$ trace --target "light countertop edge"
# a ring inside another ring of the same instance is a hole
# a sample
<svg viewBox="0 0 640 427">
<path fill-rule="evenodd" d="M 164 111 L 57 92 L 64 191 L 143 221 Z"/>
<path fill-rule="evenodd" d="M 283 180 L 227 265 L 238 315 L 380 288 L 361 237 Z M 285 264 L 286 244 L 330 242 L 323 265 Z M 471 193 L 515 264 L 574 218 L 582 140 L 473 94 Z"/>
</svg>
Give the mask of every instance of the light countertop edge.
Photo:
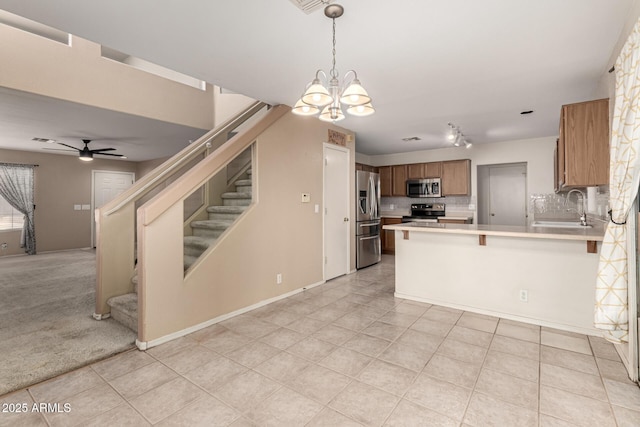
<svg viewBox="0 0 640 427">
<path fill-rule="evenodd" d="M 583 241 L 602 241 L 604 236 L 604 228 L 597 225 L 587 229 L 536 227 L 514 226 L 497 226 L 478 224 L 453 224 L 431 223 L 405 223 L 394 225 L 385 225 L 382 229 L 428 233 L 437 233 L 460 234 L 495 236 L 549 239 L 574 240 Z"/>
</svg>

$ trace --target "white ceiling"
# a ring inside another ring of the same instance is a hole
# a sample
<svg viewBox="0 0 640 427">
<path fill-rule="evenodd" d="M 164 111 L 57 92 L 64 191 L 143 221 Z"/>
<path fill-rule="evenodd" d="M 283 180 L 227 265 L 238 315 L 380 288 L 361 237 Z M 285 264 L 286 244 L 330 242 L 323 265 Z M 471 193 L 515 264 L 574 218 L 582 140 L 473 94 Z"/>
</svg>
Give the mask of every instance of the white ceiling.
<svg viewBox="0 0 640 427">
<path fill-rule="evenodd" d="M 340 0 L 346 14 L 337 20 L 337 68 L 343 74 L 353 68 L 373 99 L 377 114 L 364 118 L 349 118 L 338 124 L 357 132 L 357 152 L 373 155 L 444 147 L 448 121 L 456 123 L 473 144 L 557 135 L 560 105 L 592 99 L 599 80 L 613 64 L 608 63 L 634 0 L 448 0 L 444 1 L 422 0 Z M 293 105 L 318 68 L 327 71 L 331 64 L 331 22 L 320 9 L 308 15 L 301 11 L 289 0 L 192 0 L 188 2 L 148 0 L 89 1 L 85 0 L 0 0 L 0 8 L 268 103 Z M 404 143 L 401 138 L 419 136 L 422 141 Z M 68 128 L 65 132 L 79 135 L 80 129 Z M 519 115 L 522 110 L 535 110 L 530 116 Z M 108 134 L 96 129 L 95 134 Z"/>
</svg>

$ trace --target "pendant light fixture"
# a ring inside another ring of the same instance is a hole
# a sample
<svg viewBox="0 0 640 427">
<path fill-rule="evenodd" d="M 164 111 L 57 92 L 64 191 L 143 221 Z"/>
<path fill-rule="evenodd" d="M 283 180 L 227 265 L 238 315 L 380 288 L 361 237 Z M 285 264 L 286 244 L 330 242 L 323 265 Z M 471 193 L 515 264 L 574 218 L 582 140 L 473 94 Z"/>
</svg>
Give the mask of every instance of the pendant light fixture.
<svg viewBox="0 0 640 427">
<path fill-rule="evenodd" d="M 336 19 L 343 15 L 345 9 L 339 4 L 328 4 L 324 10 L 324 15 L 333 20 L 333 35 L 332 66 L 328 77 L 323 70 L 318 70 L 313 81 L 307 85 L 305 92 L 293 107 L 292 112 L 299 115 L 308 116 L 319 114 L 319 119 L 328 122 L 336 122 L 345 118 L 341 104 L 345 105 L 348 113 L 355 116 L 362 117 L 373 114 L 375 110 L 371 103 L 371 99 L 367 92 L 362 86 L 354 70 L 349 70 L 346 74 L 342 85 L 339 80 L 339 74 L 336 68 Z M 347 76 L 351 76 L 351 80 L 347 81 Z"/>
</svg>

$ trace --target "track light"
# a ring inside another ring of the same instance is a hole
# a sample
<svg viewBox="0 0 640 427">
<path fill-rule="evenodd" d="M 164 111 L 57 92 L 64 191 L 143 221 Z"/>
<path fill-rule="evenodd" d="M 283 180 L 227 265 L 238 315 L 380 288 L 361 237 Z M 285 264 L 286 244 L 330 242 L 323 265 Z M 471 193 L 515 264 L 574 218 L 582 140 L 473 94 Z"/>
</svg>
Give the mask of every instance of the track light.
<svg viewBox="0 0 640 427">
<path fill-rule="evenodd" d="M 471 149 L 472 143 L 468 142 L 465 137 L 460 128 L 449 121 L 448 125 L 450 129 L 447 135 L 447 140 L 451 142 L 456 147 L 464 146 Z"/>
<path fill-rule="evenodd" d="M 457 136 L 457 130 L 455 126 L 451 123 L 449 121 L 448 125 L 450 128 L 449 134 L 447 135 L 447 139 L 450 141 L 454 142 Z"/>
</svg>

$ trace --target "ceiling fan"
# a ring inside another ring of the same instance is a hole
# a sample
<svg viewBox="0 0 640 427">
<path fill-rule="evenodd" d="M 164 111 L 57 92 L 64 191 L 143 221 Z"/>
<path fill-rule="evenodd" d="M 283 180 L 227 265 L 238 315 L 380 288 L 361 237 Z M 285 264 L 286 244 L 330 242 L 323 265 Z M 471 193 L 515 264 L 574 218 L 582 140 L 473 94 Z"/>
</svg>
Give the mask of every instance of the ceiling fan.
<svg viewBox="0 0 640 427">
<path fill-rule="evenodd" d="M 73 146 L 63 143 L 57 141 L 57 144 L 65 146 L 77 151 L 78 151 L 79 155 L 79 159 L 85 161 L 92 161 L 94 154 L 98 155 L 117 157 L 124 158 L 126 157 L 120 154 L 116 154 L 106 153 L 108 151 L 114 151 L 117 149 L 113 148 L 93 149 L 89 149 L 88 144 L 92 141 L 88 139 L 82 139 L 84 146 L 82 149 L 77 148 Z M 69 151 L 68 149 L 63 151 Z"/>
</svg>

